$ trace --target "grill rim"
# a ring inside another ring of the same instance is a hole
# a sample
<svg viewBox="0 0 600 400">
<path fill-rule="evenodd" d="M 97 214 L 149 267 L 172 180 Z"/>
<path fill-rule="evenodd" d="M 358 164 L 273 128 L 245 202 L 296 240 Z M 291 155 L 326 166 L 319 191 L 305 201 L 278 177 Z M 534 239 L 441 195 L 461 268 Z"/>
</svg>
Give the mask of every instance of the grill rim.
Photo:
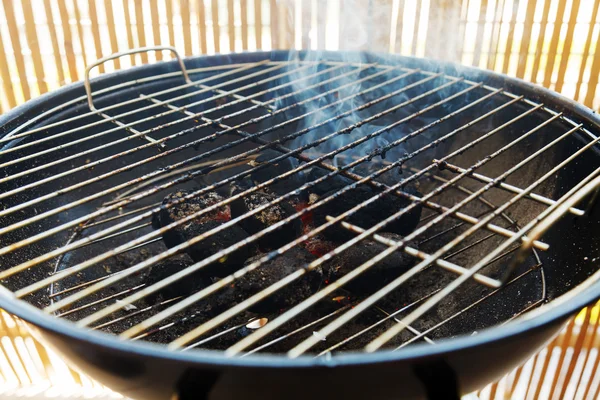
<svg viewBox="0 0 600 400">
<path fill-rule="evenodd" d="M 504 325 L 485 330 L 474 336 L 465 336 L 439 341 L 435 347 L 424 344 L 414 344 L 398 352 L 383 350 L 371 353 L 350 352 L 334 356 L 330 359 L 303 356 L 293 359 L 280 355 L 258 354 L 241 358 L 224 356 L 222 351 L 202 349 L 191 352 L 171 351 L 163 345 L 146 342 L 119 340 L 115 335 L 75 328 L 73 324 L 50 315 L 30 304 L 15 298 L 12 292 L 0 285 L 0 307 L 34 325 L 46 331 L 120 352 L 170 360 L 221 366 L 252 367 L 272 367 L 357 366 L 362 364 L 412 360 L 462 351 L 510 339 L 521 334 L 547 328 L 553 324 L 561 325 L 569 316 L 597 299 L 600 291 L 600 271 L 597 271 L 580 284 L 552 301 Z M 565 112 L 567 118 L 576 117 L 584 124 L 583 130 L 591 126 L 600 130 L 600 116 L 592 110 L 564 96 L 534 84 L 502 74 L 442 61 L 378 53 L 338 52 L 318 52 L 326 58 L 337 59 L 341 56 L 374 62 L 401 64 L 411 68 L 435 66 L 437 68 L 423 68 L 433 72 L 444 72 L 451 76 L 459 76 L 483 82 L 488 85 L 525 95 L 527 100 L 543 102 L 552 111 Z M 0 117 L 0 136 L 4 137 L 11 130 L 27 121 L 31 113 L 47 111 L 53 100 L 63 99 L 72 100 L 81 97 L 81 101 L 74 102 L 72 106 L 78 106 L 86 102 L 84 84 L 80 81 L 40 96 L 17 107 Z M 240 53 L 228 55 L 186 57 L 183 61 L 192 61 L 200 67 L 219 65 L 233 61 L 245 63 L 267 59 L 274 61 L 286 60 L 290 54 L 287 50 Z M 157 69 L 162 73 L 179 72 L 177 60 L 140 66 L 102 76 L 92 80 L 96 90 L 126 81 L 127 76 L 145 74 Z M 318 53 L 307 51 L 296 52 L 301 57 Z M 593 148 L 600 153 L 598 147 Z"/>
</svg>

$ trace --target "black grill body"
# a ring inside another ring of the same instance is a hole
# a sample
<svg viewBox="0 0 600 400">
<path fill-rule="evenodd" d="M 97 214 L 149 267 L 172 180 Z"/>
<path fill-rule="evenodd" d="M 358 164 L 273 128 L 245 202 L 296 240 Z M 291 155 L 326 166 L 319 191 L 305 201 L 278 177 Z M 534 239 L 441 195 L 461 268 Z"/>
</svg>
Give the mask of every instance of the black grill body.
<svg viewBox="0 0 600 400">
<path fill-rule="evenodd" d="M 225 357 L 218 351 L 175 352 L 155 344 L 119 340 L 111 335 L 77 329 L 70 323 L 43 314 L 35 307 L 15 300 L 9 291 L 0 293 L 0 306 L 31 323 L 40 337 L 92 377 L 121 393 L 134 398 L 163 399 L 177 392 L 181 398 L 323 398 L 450 398 L 473 391 L 498 378 L 525 360 L 561 329 L 564 323 L 573 313 L 595 300 L 600 292 L 600 284 L 594 280 L 598 264 L 591 261 L 600 255 L 598 235 L 599 214 L 593 210 L 584 218 L 563 217 L 543 238 L 552 250 L 540 253 L 545 275 L 547 309 L 518 322 L 481 330 L 475 335 L 441 340 L 435 347 L 424 344 L 412 345 L 399 352 L 351 353 L 328 358 L 301 357 L 294 359 L 258 354 L 239 359 Z M 354 60 L 416 68 L 458 76 L 519 95 L 557 111 L 596 134 L 600 133 L 600 119 L 591 111 L 554 93 L 516 79 L 474 69 L 426 60 L 387 55 L 326 52 L 318 55 L 332 61 Z M 82 83 L 76 83 L 27 103 L 0 118 L 0 136 L 5 134 L 54 105 L 86 95 Z M 600 156 L 595 148 L 555 175 L 544 188 L 544 194 L 556 200 L 600 165 Z M 291 53 L 284 51 L 266 52 L 190 58 L 185 60 L 187 68 L 266 60 L 283 61 L 289 59 Z M 174 61 L 136 68 L 105 76 L 93 81 L 94 90 L 111 87 L 122 82 L 180 70 Z M 526 184 L 528 175 L 548 163 L 552 164 L 589 142 L 590 138 L 578 133 L 547 154 L 542 160 L 519 173 L 513 182 Z M 486 327 L 494 325 L 518 301 L 530 301 L 509 294 L 490 304 L 469 323 Z M 33 270 L 5 282 L 8 288 L 21 286 L 22 281 L 42 279 L 48 271 Z M 44 254 L 67 240 L 66 234 L 39 243 L 33 250 L 36 254 Z M 60 120 L 87 110 L 87 103 L 81 100 L 53 119 Z M 568 128 L 567 124 L 558 123 L 549 128 L 538 140 L 549 141 Z M 158 90 L 181 81 L 179 76 L 159 83 L 146 83 L 143 90 Z M 17 253 L 5 256 L 0 261 L 13 265 L 31 258 L 31 254 Z M 539 278 L 531 278 L 522 282 L 524 291 L 540 291 Z M 510 141 L 527 127 L 518 126 L 496 140 L 502 143 Z M 118 100 L 123 92 L 95 99 L 97 108 Z M 43 307 L 45 292 L 26 298 L 33 306 Z M 499 162 L 488 169 L 488 176 L 494 176 L 503 170 Z M 11 242 L 16 241 L 32 233 L 20 231 L 9 237 Z M 83 188 L 74 197 L 82 197 L 93 193 L 93 188 Z M 27 199 L 16 197 L 8 200 L 5 206 L 12 206 Z M 2 224 L 11 224 L 24 217 L 4 217 Z M 462 164 L 470 165 L 477 160 L 466 154 Z M 533 209 L 519 209 L 523 217 L 539 211 Z M 451 329 L 462 334 L 460 318 Z M 6 190 L 28 182 L 15 180 Z M 123 177 L 127 179 L 141 175 L 139 170 Z M 49 206 L 58 206 L 64 199 L 50 201 Z M 52 222 L 35 229 L 49 229 L 56 221 Z M 125 90 L 142 93 L 140 86 Z M 309 53 L 298 53 L 298 57 L 315 57 Z M 6 146 L 14 146 L 21 143 L 16 139 Z M 140 158 L 149 156 L 149 152 L 138 154 Z M 511 112 L 519 111 L 519 104 Z"/>
</svg>

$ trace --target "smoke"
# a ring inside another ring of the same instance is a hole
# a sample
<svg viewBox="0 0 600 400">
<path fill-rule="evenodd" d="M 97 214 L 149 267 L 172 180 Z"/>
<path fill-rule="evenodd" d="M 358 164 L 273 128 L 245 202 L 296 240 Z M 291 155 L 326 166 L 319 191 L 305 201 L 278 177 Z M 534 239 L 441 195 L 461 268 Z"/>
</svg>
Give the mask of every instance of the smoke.
<svg viewBox="0 0 600 400">
<path fill-rule="evenodd" d="M 285 107 L 292 103 L 304 102 L 302 106 L 285 113 L 285 118 L 290 119 L 304 114 L 294 131 L 307 130 L 303 135 L 285 145 L 294 149 L 311 144 L 329 135 L 336 134 L 317 146 L 304 150 L 308 154 L 314 156 L 334 151 L 359 140 L 370 134 L 383 130 L 393 123 L 417 111 L 414 105 L 410 104 L 391 112 L 391 108 L 409 100 L 410 90 L 401 92 L 402 88 L 415 80 L 413 76 L 400 77 L 404 72 L 397 70 L 388 72 L 383 69 L 373 66 L 373 62 L 366 53 L 345 53 L 343 61 L 351 65 L 336 69 L 332 73 L 324 72 L 314 78 L 307 78 L 336 66 L 326 62 L 332 56 L 319 52 L 311 52 L 307 53 L 292 51 L 289 58 L 290 64 L 289 68 L 293 70 L 308 62 L 322 61 L 289 77 L 291 84 L 288 89 L 294 93 L 293 97 L 276 104 L 277 108 Z M 339 154 L 331 160 L 336 167 L 345 164 L 356 158 L 375 153 L 384 146 L 410 132 L 409 128 L 403 124 L 375 136 Z M 393 160 L 402 156 L 410 150 L 404 144 L 389 149 L 383 156 Z M 309 89 L 320 81 L 328 82 Z M 383 155 L 375 155 L 376 160 Z M 394 92 L 399 92 L 393 96 L 389 94 Z"/>
<path fill-rule="evenodd" d="M 448 82 L 442 78 L 430 80 L 414 89 L 401 90 L 429 76 L 420 72 L 399 79 L 407 71 L 397 68 L 384 73 L 386 65 L 373 65 L 377 58 L 372 56 L 371 51 L 389 51 L 392 39 L 388 23 L 394 24 L 398 14 L 398 9 L 391 13 L 389 8 L 377 6 L 378 1 L 343 0 L 338 8 L 339 34 L 339 47 L 345 51 L 335 54 L 324 51 L 289 51 L 288 70 L 293 71 L 312 62 L 310 68 L 305 68 L 286 77 L 284 82 L 289 84 L 286 92 L 294 95 L 276 103 L 276 108 L 280 109 L 302 101 L 302 107 L 295 107 L 281 114 L 278 122 L 304 115 L 292 129 L 277 133 L 281 136 L 306 129 L 304 134 L 285 144 L 293 149 L 309 145 L 330 135 L 336 135 L 317 145 L 303 151 L 307 155 L 316 156 L 337 150 L 376 132 L 381 133 L 337 155 L 330 161 L 337 166 L 346 164 L 355 158 L 371 155 L 375 161 L 385 158 L 390 161 L 395 161 L 439 136 L 439 130 L 428 130 L 393 147 L 386 146 L 451 111 L 453 106 L 449 103 L 438 106 L 439 112 L 415 115 L 423 108 L 458 91 L 459 85 L 446 88 L 422 100 L 413 102 L 411 98 Z M 288 23 L 297 24 L 305 20 L 306 5 L 312 3 L 306 0 L 289 7 Z M 325 22 L 316 17 L 312 19 L 312 26 L 307 31 L 304 25 L 299 41 L 296 36 L 296 47 L 307 47 L 304 42 L 307 36 L 313 38 L 316 31 L 325 31 L 318 25 Z M 331 72 L 324 71 L 337 65 L 332 60 L 348 64 Z M 409 117 L 407 122 L 387 129 L 390 125 Z M 391 112 L 391 107 L 396 107 L 405 102 L 409 103 Z M 369 23 L 373 21 L 382 21 L 380 25 Z M 383 148 L 387 149 L 385 153 L 377 154 Z M 328 11 L 337 8 L 327 6 Z M 324 81 L 328 83 L 313 86 Z"/>
</svg>

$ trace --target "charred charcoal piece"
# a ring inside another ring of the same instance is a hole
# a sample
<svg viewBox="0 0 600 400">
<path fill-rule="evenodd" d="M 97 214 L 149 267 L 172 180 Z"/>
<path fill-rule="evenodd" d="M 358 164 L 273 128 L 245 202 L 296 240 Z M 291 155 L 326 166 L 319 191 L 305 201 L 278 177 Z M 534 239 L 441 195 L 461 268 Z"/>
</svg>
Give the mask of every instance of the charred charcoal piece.
<svg viewBox="0 0 600 400">
<path fill-rule="evenodd" d="M 389 186 L 395 185 L 403 179 L 400 168 L 396 167 L 391 169 L 376 177 L 374 180 Z M 382 163 L 376 162 L 363 162 L 352 169 L 352 172 L 358 175 L 365 177 L 370 175 L 380 170 L 386 166 Z"/>
<path fill-rule="evenodd" d="M 295 159 L 288 157 L 252 172 L 250 176 L 251 181 L 256 185 L 277 177 L 297 167 L 297 163 Z M 270 190 L 278 195 L 282 195 L 290 192 L 301 186 L 303 182 L 301 180 L 298 173 L 289 176 L 268 186 Z M 267 163 L 271 160 L 282 155 L 284 153 L 268 149 L 262 152 L 254 161 L 255 165 Z"/>
<path fill-rule="evenodd" d="M 159 297 L 165 300 L 180 296 L 187 296 L 207 286 L 210 282 L 208 279 L 202 276 L 203 271 L 199 270 L 186 277 L 175 282 L 147 296 L 147 300 L 152 304 L 160 301 Z M 194 264 L 194 261 L 186 254 L 178 254 L 155 264 L 149 268 L 145 281 L 147 287 L 162 280 Z"/>
<path fill-rule="evenodd" d="M 187 252 L 195 262 L 199 262 L 211 256 L 221 250 L 234 245 L 247 238 L 248 234 L 243 229 L 237 225 L 233 225 L 187 248 Z M 208 275 L 222 277 L 228 275 L 241 267 L 245 259 L 256 252 L 253 246 L 245 245 L 239 249 L 220 259 L 213 264 L 204 268 Z M 176 242 L 180 243 L 205 233 L 220 226 L 222 222 L 213 220 L 203 223 L 198 223 L 192 222 L 183 226 L 179 229 L 175 229 L 177 235 Z"/>
<path fill-rule="evenodd" d="M 275 283 L 310 263 L 315 258 L 303 248 L 293 248 L 286 253 L 264 264 L 244 277 L 235 285 L 239 293 L 244 293 L 246 298 Z M 264 300 L 252 307 L 250 311 L 261 313 L 293 307 L 313 294 L 320 288 L 323 280 L 323 274 L 321 268 L 316 268 L 288 285 L 269 296 Z M 258 260 L 260 255 L 247 260 L 246 265 Z"/>
<path fill-rule="evenodd" d="M 226 196 L 231 196 L 231 195 L 240 193 L 240 192 L 248 190 L 256 186 L 256 185 L 249 176 L 247 176 L 238 179 L 234 182 L 227 185 L 227 192 Z"/>
<path fill-rule="evenodd" d="M 309 193 L 313 193 L 321 196 L 330 191 L 336 191 L 341 189 L 353 183 L 353 181 L 338 174 L 332 177 L 327 178 L 322 182 L 310 187 L 308 190 Z M 308 173 L 306 178 L 307 182 L 311 182 L 317 179 L 321 178 L 330 173 L 330 171 L 317 167 L 313 167 Z"/>
<path fill-rule="evenodd" d="M 230 219 L 230 213 L 228 205 L 202 215 L 195 219 L 171 229 L 163 234 L 163 240 L 166 246 L 171 248 L 218 227 L 225 221 Z M 223 249 L 231 246 L 247 238 L 248 234 L 238 225 L 233 225 L 187 248 L 186 252 L 195 262 L 199 262 Z M 154 228 L 158 229 L 224 200 L 221 196 L 212 192 L 199 197 L 185 201 L 168 209 L 163 209 L 154 216 L 152 223 Z M 214 263 L 202 269 L 204 276 L 216 276 L 220 277 L 228 275 L 241 267 L 246 259 L 254 253 L 254 248 L 246 245 Z M 188 192 L 180 191 L 169 195 L 163 200 L 163 205 L 185 196 Z"/>
<path fill-rule="evenodd" d="M 294 248 L 274 259 L 263 264 L 256 269 L 247 273 L 218 294 L 215 298 L 209 298 L 211 314 L 221 312 L 261 291 L 310 263 L 315 258 L 303 248 Z M 316 268 L 272 294 L 249 309 L 250 312 L 261 313 L 278 312 L 283 309 L 290 308 L 304 300 L 317 291 L 321 286 L 323 279 L 323 273 L 320 268 Z M 261 256 L 257 256 L 247 260 L 246 265 L 258 260 Z"/>
<path fill-rule="evenodd" d="M 357 211 L 345 221 L 366 229 L 370 228 L 385 219 L 411 204 L 409 200 L 399 197 L 391 193 L 387 193 L 383 197 L 378 199 Z M 335 217 L 369 199 L 378 193 L 369 188 L 362 186 L 349 191 L 318 207 L 313 212 L 313 220 L 316 226 L 325 224 L 327 215 Z M 385 226 L 384 230 L 405 236 L 415 229 L 420 219 L 422 208 L 420 204 L 398 219 Z M 347 241 L 356 235 L 342 226 L 338 223 L 328 228 L 323 232 L 324 236 L 333 241 Z M 420 196 L 414 189 L 406 187 L 405 191 Z M 334 195 L 336 191 L 327 192 L 323 197 Z"/>
<path fill-rule="evenodd" d="M 398 250 L 382 260 L 349 282 L 344 287 L 355 294 L 363 295 L 373 293 L 406 271 L 414 265 L 414 258 L 408 255 L 403 250 Z M 323 268 L 326 278 L 330 281 L 335 281 L 384 251 L 389 247 L 373 240 L 368 239 L 360 242 L 337 255 L 324 265 Z M 391 240 L 398 241 L 402 239 L 402 236 L 392 233 L 383 233 L 380 235 Z M 417 248 L 415 243 L 410 242 L 406 245 Z"/>
<path fill-rule="evenodd" d="M 335 248 L 335 244 L 325 238 L 321 232 L 315 235 L 312 235 L 300 244 L 315 257 L 320 257 L 327 253 Z M 312 211 L 304 213 L 301 217 L 302 225 L 302 234 L 308 234 L 315 229 Z M 291 202 L 297 211 L 300 211 L 309 206 L 309 203 L 299 202 Z M 313 194 L 312 196 L 317 196 Z"/>
<path fill-rule="evenodd" d="M 320 257 L 326 254 L 335 248 L 335 244 L 327 240 L 322 234 L 318 234 L 311 237 L 305 241 L 303 243 L 304 248 L 310 252 L 313 256 Z M 305 232 L 309 231 L 310 229 L 305 228 Z"/>
<path fill-rule="evenodd" d="M 191 214 L 196 213 L 208 207 L 218 203 L 225 199 L 215 192 L 209 192 L 184 201 L 167 209 L 163 207 L 158 213 L 153 216 L 152 224 L 155 229 L 158 229 L 173 222 L 184 218 Z M 197 217 L 196 220 L 201 223 L 211 220 L 226 221 L 230 219 L 230 214 L 229 205 L 221 207 Z M 183 190 L 168 194 L 163 200 L 161 204 L 165 205 L 181 199 L 190 194 L 191 192 Z"/>
<path fill-rule="evenodd" d="M 296 213 L 294 207 L 288 203 L 283 201 L 275 205 L 265 209 L 240 221 L 239 224 L 244 230 L 251 234 L 255 234 L 280 221 Z M 269 250 L 276 249 L 288 243 L 298 237 L 302 231 L 302 223 L 298 217 L 272 232 L 268 233 L 260 239 L 258 243 L 260 248 L 264 250 Z M 231 203 L 231 214 L 234 219 L 263 205 L 275 200 L 278 196 L 268 193 L 256 191 L 235 200 Z M 236 194 L 239 189 L 235 189 L 233 194 Z"/>
<path fill-rule="evenodd" d="M 309 193 L 314 193 L 321 196 L 328 192 L 341 189 L 355 182 L 354 181 L 341 175 L 336 175 L 308 189 Z M 397 167 L 391 169 L 376 177 L 375 180 L 388 186 L 392 186 L 402 180 L 401 169 Z M 351 172 L 365 177 L 378 171 L 386 166 L 378 162 L 364 162 L 352 168 Z M 313 181 L 330 173 L 330 171 L 318 167 L 314 167 L 307 173 L 307 181 Z"/>
</svg>

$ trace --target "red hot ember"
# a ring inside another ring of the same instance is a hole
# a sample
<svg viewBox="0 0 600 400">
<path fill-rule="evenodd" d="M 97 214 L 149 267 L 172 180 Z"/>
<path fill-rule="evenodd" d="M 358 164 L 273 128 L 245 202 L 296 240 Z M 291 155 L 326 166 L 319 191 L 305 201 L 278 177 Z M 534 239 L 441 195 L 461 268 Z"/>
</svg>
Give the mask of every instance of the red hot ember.
<svg viewBox="0 0 600 400">
<path fill-rule="evenodd" d="M 218 228 L 235 218 L 243 217 L 235 224 L 209 236 L 188 247 L 185 254 L 176 256 L 154 266 L 147 278 L 147 283 L 152 284 L 167 277 L 228 247 L 237 246 L 251 235 L 257 234 L 303 210 L 326 196 L 333 196 L 331 200 L 269 232 L 256 241 L 256 245 L 244 245 L 226 257 L 169 286 L 166 293 L 158 293 L 164 297 L 186 296 L 264 256 L 261 252 L 273 251 L 312 231 L 326 222 L 326 215 L 335 216 L 377 195 L 377 190 L 361 186 L 340 195 L 335 193 L 348 183 L 346 178 L 338 177 L 330 181 L 326 180 L 297 196 L 269 205 L 280 198 L 278 193 L 269 191 L 253 191 L 194 219 L 163 233 L 163 240 L 168 247 L 173 247 Z M 317 235 L 312 235 L 297 246 L 261 265 L 238 279 L 230 286 L 211 297 L 202 314 L 214 315 L 259 292 L 328 253 L 340 244 L 356 235 L 336 223 Z M 280 312 L 308 298 L 322 286 L 337 280 L 386 249 L 386 246 L 372 240 L 363 240 L 286 287 L 272 294 L 252 307 L 249 311 L 261 313 Z M 402 252 L 396 252 L 380 262 L 345 286 L 346 290 L 359 297 L 373 292 L 411 267 L 415 260 Z M 163 207 L 187 196 L 187 191 L 180 190 L 165 196 L 162 209 L 153 216 L 153 228 L 159 229 L 224 201 L 224 197 L 214 191 L 184 201 L 169 208 Z M 351 216 L 348 221 L 367 228 L 408 205 L 408 201 L 389 194 Z M 419 219 L 421 209 L 417 208 L 399 220 L 388 225 L 382 235 L 397 241 L 414 229 Z M 236 195 L 252 187 L 253 182 L 243 181 L 231 188 L 231 195 Z M 318 168 L 304 177 L 309 179 L 323 176 L 324 171 Z M 387 184 L 392 184 L 396 177 L 392 176 Z M 265 205 L 263 210 L 247 215 Z"/>
<path fill-rule="evenodd" d="M 312 254 L 317 257 L 321 257 L 330 251 L 335 248 L 335 244 L 328 240 L 321 234 L 317 234 L 310 237 L 301 244 Z M 314 230 L 313 211 L 309 211 L 301 215 L 302 229 L 302 234 L 307 234 Z M 309 206 L 309 202 L 300 201 L 292 203 L 296 211 L 299 212 L 305 209 Z"/>
</svg>

